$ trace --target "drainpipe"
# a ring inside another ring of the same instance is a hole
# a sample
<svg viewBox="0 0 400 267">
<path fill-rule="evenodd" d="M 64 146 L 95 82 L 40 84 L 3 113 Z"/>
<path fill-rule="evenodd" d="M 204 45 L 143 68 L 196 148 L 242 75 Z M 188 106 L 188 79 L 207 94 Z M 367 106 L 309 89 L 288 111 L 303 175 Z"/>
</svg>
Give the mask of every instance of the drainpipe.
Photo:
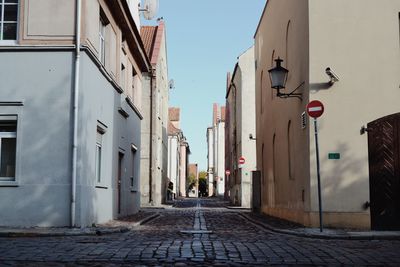
<svg viewBox="0 0 400 267">
<path fill-rule="evenodd" d="M 80 59 L 80 46 L 81 24 L 81 0 L 76 0 L 76 16 L 75 29 L 76 33 L 75 36 L 75 66 L 74 71 L 73 104 L 73 129 L 72 162 L 72 172 L 71 195 L 71 227 L 76 227 L 76 201 L 77 167 L 77 150 L 78 128 L 78 107 L 79 91 L 79 87 Z"/>
<path fill-rule="evenodd" d="M 149 158 L 149 203 L 153 203 L 153 190 L 152 186 L 153 182 L 153 162 L 152 164 L 153 156 L 153 128 L 153 95 L 154 79 L 155 77 L 152 70 L 150 73 L 150 131 Z"/>
</svg>

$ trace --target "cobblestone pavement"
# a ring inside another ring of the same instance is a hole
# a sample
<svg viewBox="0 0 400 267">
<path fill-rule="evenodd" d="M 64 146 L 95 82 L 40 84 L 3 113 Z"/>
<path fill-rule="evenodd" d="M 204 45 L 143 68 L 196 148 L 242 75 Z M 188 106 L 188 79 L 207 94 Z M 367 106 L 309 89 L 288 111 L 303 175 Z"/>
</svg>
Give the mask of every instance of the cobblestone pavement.
<svg viewBox="0 0 400 267">
<path fill-rule="evenodd" d="M 161 215 L 148 223 L 137 227 L 128 232 L 101 236 L 85 236 L 22 238 L 0 238 L 0 266 L 239 266 L 243 265 L 254 266 L 265 266 L 269 265 L 288 266 L 292 265 L 309 266 L 400 266 L 400 241 L 332 240 L 312 239 L 274 233 L 251 223 L 234 211 L 223 208 L 224 203 L 218 200 L 202 199 L 187 199 L 182 201 L 178 201 L 174 208 L 162 210 Z"/>
</svg>

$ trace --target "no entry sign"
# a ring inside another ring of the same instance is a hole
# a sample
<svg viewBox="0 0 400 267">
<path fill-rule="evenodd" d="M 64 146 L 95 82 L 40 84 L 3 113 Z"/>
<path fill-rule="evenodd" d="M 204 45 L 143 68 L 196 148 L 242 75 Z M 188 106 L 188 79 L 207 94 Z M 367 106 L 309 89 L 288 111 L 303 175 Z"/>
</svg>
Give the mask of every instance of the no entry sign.
<svg viewBox="0 0 400 267">
<path fill-rule="evenodd" d="M 321 116 L 322 115 L 324 111 L 324 107 L 322 103 L 321 102 L 317 100 L 312 100 L 314 101 L 309 102 L 306 109 L 307 109 L 307 112 L 310 117 L 317 118 Z"/>
<path fill-rule="evenodd" d="M 239 160 L 238 164 L 239 163 L 241 165 L 245 164 L 245 158 L 244 157 L 240 157 Z"/>
<path fill-rule="evenodd" d="M 226 176 L 229 176 L 230 174 L 230 170 L 226 170 L 225 172 Z"/>
</svg>

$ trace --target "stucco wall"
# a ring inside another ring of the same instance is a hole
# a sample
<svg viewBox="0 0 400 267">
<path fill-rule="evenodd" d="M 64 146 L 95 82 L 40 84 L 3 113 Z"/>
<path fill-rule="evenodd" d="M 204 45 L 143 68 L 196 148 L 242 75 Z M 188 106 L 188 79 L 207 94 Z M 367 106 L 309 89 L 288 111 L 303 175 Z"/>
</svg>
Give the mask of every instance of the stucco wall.
<svg viewBox="0 0 400 267">
<path fill-rule="evenodd" d="M 309 8 L 310 20 L 310 99 L 317 99 L 323 102 L 325 106 L 325 113 L 319 120 L 319 134 L 324 210 L 329 211 L 356 212 L 369 213 L 361 207 L 369 198 L 368 148 L 367 135 L 360 135 L 360 128 L 367 123 L 384 116 L 395 113 L 400 111 L 398 103 L 393 99 L 399 99 L 400 95 L 399 87 L 400 81 L 399 18 L 400 2 L 395 0 L 381 1 L 367 0 L 343 1 L 324 1 L 310 0 Z M 318 209 L 316 179 L 313 130 L 310 126 L 311 146 L 310 162 L 311 166 L 311 207 L 314 211 Z M 325 67 L 330 67 L 339 77 L 339 81 L 331 86 L 327 86 L 328 77 L 325 73 Z M 340 153 L 340 160 L 328 160 L 328 153 Z"/>
<path fill-rule="evenodd" d="M 304 163 L 302 159 L 309 158 L 309 150 L 308 129 L 301 129 L 301 113 L 305 111 L 305 106 L 308 101 L 307 89 L 308 81 L 308 0 L 293 1 L 289 0 L 269 0 L 255 36 L 256 83 L 257 145 L 257 168 L 262 171 L 262 211 L 289 219 L 304 222 L 304 210 L 309 209 L 309 202 L 307 198 L 309 194 L 309 165 Z M 288 93 L 300 85 L 298 93 L 303 93 L 303 100 L 295 98 L 283 99 L 276 97 L 276 92 L 271 87 L 269 79 L 268 70 L 275 66 L 274 60 L 279 57 L 284 60 L 283 65 L 289 72 L 286 88 L 283 92 Z M 288 141 L 289 131 L 293 134 L 290 147 Z M 293 169 L 290 175 L 289 169 Z"/>
<path fill-rule="evenodd" d="M 81 68 L 81 79 L 79 123 L 78 170 L 78 202 L 80 206 L 77 211 L 82 225 L 90 225 L 94 222 L 101 223 L 117 217 L 134 213 L 138 211 L 140 205 L 139 192 L 139 173 L 140 151 L 132 152 L 132 144 L 140 148 L 140 120 L 137 115 L 126 103 L 124 94 L 119 94 L 107 80 L 88 56 L 83 53 Z M 97 128 L 99 124 L 107 130 L 102 137 L 102 183 L 97 183 L 95 176 L 95 149 Z M 118 191 L 117 182 L 119 153 L 123 154 L 121 169 L 121 211 L 118 215 Z M 129 114 L 129 118 L 124 118 L 117 110 L 121 108 Z M 130 187 L 132 175 L 134 179 L 134 187 Z"/>
<path fill-rule="evenodd" d="M 254 106 L 255 98 L 255 75 L 254 52 L 254 47 L 252 47 L 239 57 L 239 73 L 241 82 L 237 97 L 238 101 L 237 107 L 238 125 L 238 157 L 243 156 L 245 159 L 245 163 L 243 167 L 240 171 L 241 176 L 240 181 L 241 188 L 240 189 L 240 203 L 242 207 L 250 208 L 251 202 L 252 187 L 251 186 L 251 172 L 257 169 L 256 164 L 256 145 L 255 140 L 251 140 L 249 137 L 250 133 L 255 137 L 255 104 Z"/>
<path fill-rule="evenodd" d="M 217 133 L 218 137 L 217 146 L 217 161 L 216 165 L 218 166 L 217 173 L 218 178 L 217 185 L 217 194 L 221 196 L 224 195 L 225 189 L 225 140 L 225 132 L 224 134 L 225 128 L 225 123 L 221 121 L 217 125 Z"/>
<path fill-rule="evenodd" d="M 214 136 L 212 127 L 208 127 L 210 128 L 207 128 L 207 149 L 208 147 L 207 154 L 208 174 L 208 188 L 209 196 L 215 195 L 213 183 L 214 181 L 214 149 L 213 145 L 214 141 L 213 140 Z"/>
<path fill-rule="evenodd" d="M 70 221 L 71 169 L 70 171 L 71 139 L 70 114 L 71 110 L 70 102 L 71 98 L 71 69 L 73 58 L 73 52 L 40 52 L 36 51 L 28 52 L 9 52 L 1 51 L 0 56 L 0 62 L 9 62 L 5 64 L 0 64 L 0 78 L 2 82 L 1 95 L 1 101 L 23 101 L 23 106 L 0 106 L 0 116 L 13 114 L 18 116 L 17 138 L 16 180 L 13 184 L 17 187 L 1 187 L 8 183 L 0 182 L 0 193 L 1 197 L 0 208 L 1 212 L 0 221 L 0 226 L 68 226 Z M 19 73 L 24 75 L 14 76 Z"/>
</svg>

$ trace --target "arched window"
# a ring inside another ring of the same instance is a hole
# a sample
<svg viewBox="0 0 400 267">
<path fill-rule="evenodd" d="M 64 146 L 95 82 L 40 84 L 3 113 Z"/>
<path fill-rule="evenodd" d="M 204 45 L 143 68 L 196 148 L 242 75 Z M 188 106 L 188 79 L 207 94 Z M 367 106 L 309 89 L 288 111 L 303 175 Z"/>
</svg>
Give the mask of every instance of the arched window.
<svg viewBox="0 0 400 267">
<path fill-rule="evenodd" d="M 287 64 L 285 64 L 286 68 L 290 69 L 289 66 L 289 61 L 290 57 L 289 52 L 289 42 L 291 26 L 291 21 L 289 20 L 287 24 L 286 33 L 286 45 L 285 49 L 286 47 L 285 54 L 285 61 L 283 61 Z"/>
<path fill-rule="evenodd" d="M 263 83 L 263 75 L 264 75 L 263 71 L 261 71 L 260 86 L 260 109 L 262 114 L 263 112 L 263 90 L 264 92 Z"/>
<path fill-rule="evenodd" d="M 277 158 L 276 140 L 276 134 L 274 134 L 273 137 L 273 160 L 272 158 L 273 164 L 273 181 L 275 182 L 277 179 L 277 167 L 276 165 L 277 161 L 276 156 Z"/>
<path fill-rule="evenodd" d="M 287 134 L 287 143 L 288 167 L 289 179 L 294 179 L 293 168 L 293 144 L 294 146 L 293 142 L 292 129 L 291 122 L 290 119 L 288 123 Z"/>
<path fill-rule="evenodd" d="M 261 165 L 262 169 L 262 175 L 261 173 L 262 177 L 261 178 L 263 186 L 265 183 L 265 170 L 264 165 L 265 167 L 264 160 L 265 159 L 264 152 L 264 144 L 262 144 L 262 156 L 261 154 L 262 160 L 261 158 L 262 163 L 261 161 L 262 167 Z"/>
</svg>

